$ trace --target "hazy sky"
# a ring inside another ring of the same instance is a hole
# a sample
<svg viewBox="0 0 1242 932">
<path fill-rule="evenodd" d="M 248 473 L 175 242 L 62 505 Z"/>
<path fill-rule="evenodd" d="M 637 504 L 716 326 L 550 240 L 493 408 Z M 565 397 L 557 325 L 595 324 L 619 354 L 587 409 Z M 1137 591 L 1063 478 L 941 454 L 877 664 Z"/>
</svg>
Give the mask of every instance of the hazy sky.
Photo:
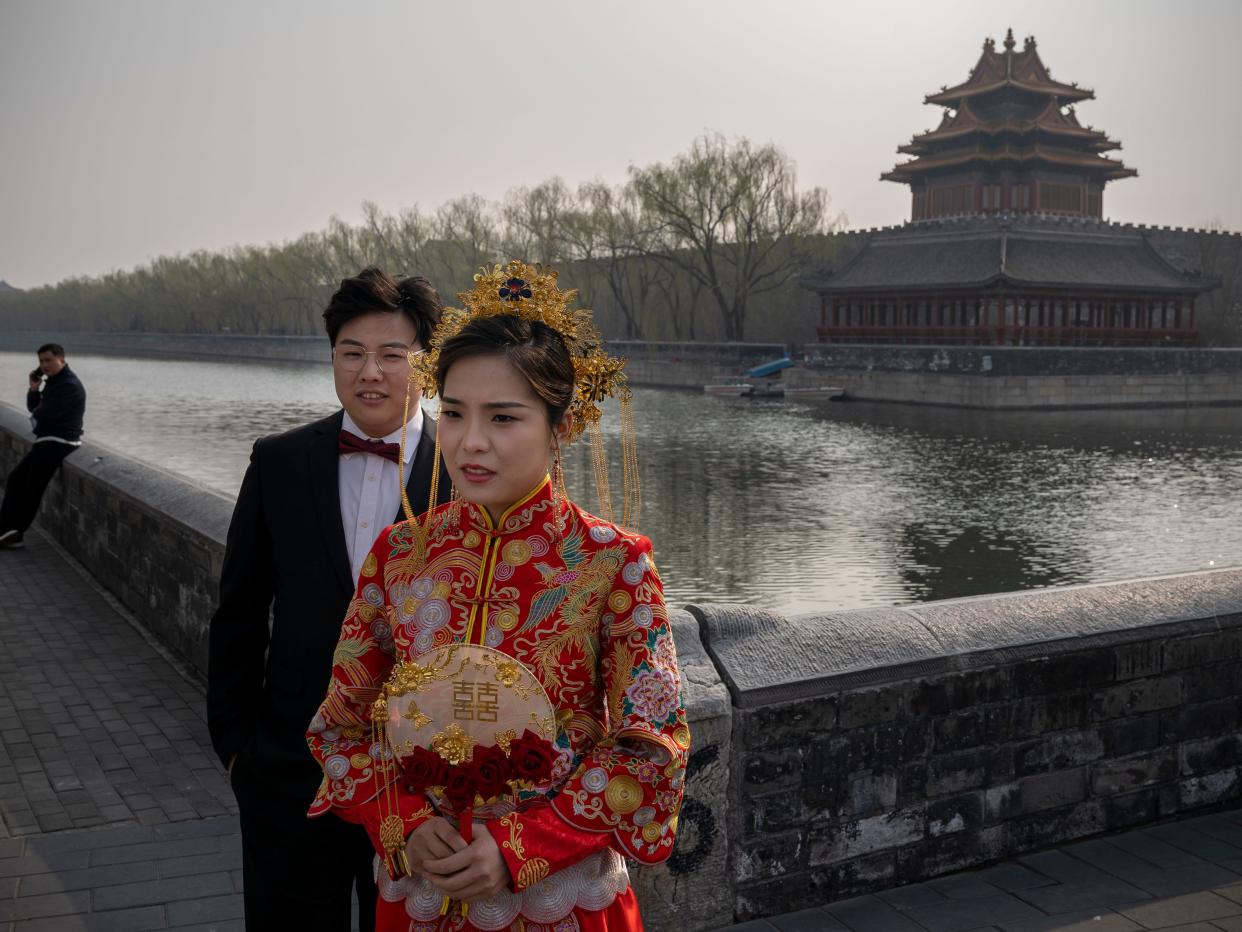
<svg viewBox="0 0 1242 932">
<path fill-rule="evenodd" d="M 355 222 L 366 199 L 391 212 L 416 204 L 427 210 L 471 190 L 497 200 L 509 189 L 559 175 L 572 185 L 594 178 L 622 182 L 628 165 L 667 160 L 706 130 L 780 144 L 797 163 L 801 184 L 824 186 L 853 228 L 901 222 L 909 216 L 908 188 L 877 179 L 899 159 L 895 147 L 940 119 L 922 96 L 965 78 L 986 36 L 1033 35 L 1055 78 L 1093 88 L 1098 98 L 1078 106 L 1079 117 L 1124 143 L 1119 156 L 1141 174 L 1106 188 L 1105 214 L 1126 221 L 1242 229 L 1242 112 L 1237 63 L 1242 34 L 1242 3 L 1237 0 L 1125 0 L 802 2 L 759 0 L 483 3 L 260 0 L 0 0 L 0 278 L 22 287 L 141 264 L 157 255 L 284 240 L 324 226 L 333 214 Z"/>
</svg>

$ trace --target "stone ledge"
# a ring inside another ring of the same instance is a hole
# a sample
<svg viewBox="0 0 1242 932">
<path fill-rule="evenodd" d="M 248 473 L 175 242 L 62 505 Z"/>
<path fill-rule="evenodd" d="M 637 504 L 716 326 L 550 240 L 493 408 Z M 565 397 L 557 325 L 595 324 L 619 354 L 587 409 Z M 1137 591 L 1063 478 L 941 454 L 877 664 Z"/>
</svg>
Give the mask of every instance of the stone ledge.
<svg viewBox="0 0 1242 932">
<path fill-rule="evenodd" d="M 63 471 L 68 477 L 78 475 L 106 485 L 130 504 L 177 525 L 182 529 L 201 536 L 223 548 L 233 508 L 233 500 L 225 495 L 180 475 L 131 457 L 109 446 L 85 439 L 81 447 L 65 461 Z M 28 445 L 30 436 L 29 417 L 12 406 L 0 402 L 0 432 L 7 432 Z"/>
<path fill-rule="evenodd" d="M 703 641 L 738 709 L 825 695 L 845 689 L 949 671 L 966 671 L 1035 656 L 1049 656 L 1150 638 L 1156 628 L 1169 635 L 1242 627 L 1242 569 L 1226 569 L 1136 580 L 984 596 L 898 608 L 858 610 L 786 617 L 750 606 L 725 604 L 687 606 L 700 621 Z"/>
</svg>

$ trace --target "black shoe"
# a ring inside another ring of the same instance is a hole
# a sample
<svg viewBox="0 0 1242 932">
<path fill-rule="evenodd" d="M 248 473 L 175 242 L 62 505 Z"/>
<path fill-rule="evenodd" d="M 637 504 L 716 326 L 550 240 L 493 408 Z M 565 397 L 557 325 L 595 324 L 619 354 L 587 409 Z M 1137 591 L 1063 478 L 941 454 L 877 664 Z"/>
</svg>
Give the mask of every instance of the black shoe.
<svg viewBox="0 0 1242 932">
<path fill-rule="evenodd" d="M 19 549 L 24 548 L 23 536 L 21 532 L 16 530 L 4 530 L 0 532 L 0 549 Z"/>
</svg>

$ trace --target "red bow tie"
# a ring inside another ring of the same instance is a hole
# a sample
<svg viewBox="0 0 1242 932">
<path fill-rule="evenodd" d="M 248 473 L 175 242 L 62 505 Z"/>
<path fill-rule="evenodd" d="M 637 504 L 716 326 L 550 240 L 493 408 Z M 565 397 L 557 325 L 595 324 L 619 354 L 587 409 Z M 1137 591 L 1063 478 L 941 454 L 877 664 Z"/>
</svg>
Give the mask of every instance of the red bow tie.
<svg viewBox="0 0 1242 932">
<path fill-rule="evenodd" d="M 346 430 L 340 430 L 338 445 L 338 452 L 342 454 L 359 452 L 373 454 L 389 460 L 394 463 L 400 463 L 400 444 L 367 439 L 362 438 Z"/>
</svg>

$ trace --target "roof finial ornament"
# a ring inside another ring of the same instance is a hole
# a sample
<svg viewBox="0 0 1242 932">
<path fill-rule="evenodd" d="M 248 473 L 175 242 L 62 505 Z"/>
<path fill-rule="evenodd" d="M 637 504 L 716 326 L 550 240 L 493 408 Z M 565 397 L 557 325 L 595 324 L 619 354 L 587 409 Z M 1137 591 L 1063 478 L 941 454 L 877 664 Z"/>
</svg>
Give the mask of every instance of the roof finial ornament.
<svg viewBox="0 0 1242 932">
<path fill-rule="evenodd" d="M 1004 41 L 1004 48 L 1008 51 L 1012 51 L 1016 44 L 1011 26 L 1007 31 L 1006 37 Z"/>
</svg>

